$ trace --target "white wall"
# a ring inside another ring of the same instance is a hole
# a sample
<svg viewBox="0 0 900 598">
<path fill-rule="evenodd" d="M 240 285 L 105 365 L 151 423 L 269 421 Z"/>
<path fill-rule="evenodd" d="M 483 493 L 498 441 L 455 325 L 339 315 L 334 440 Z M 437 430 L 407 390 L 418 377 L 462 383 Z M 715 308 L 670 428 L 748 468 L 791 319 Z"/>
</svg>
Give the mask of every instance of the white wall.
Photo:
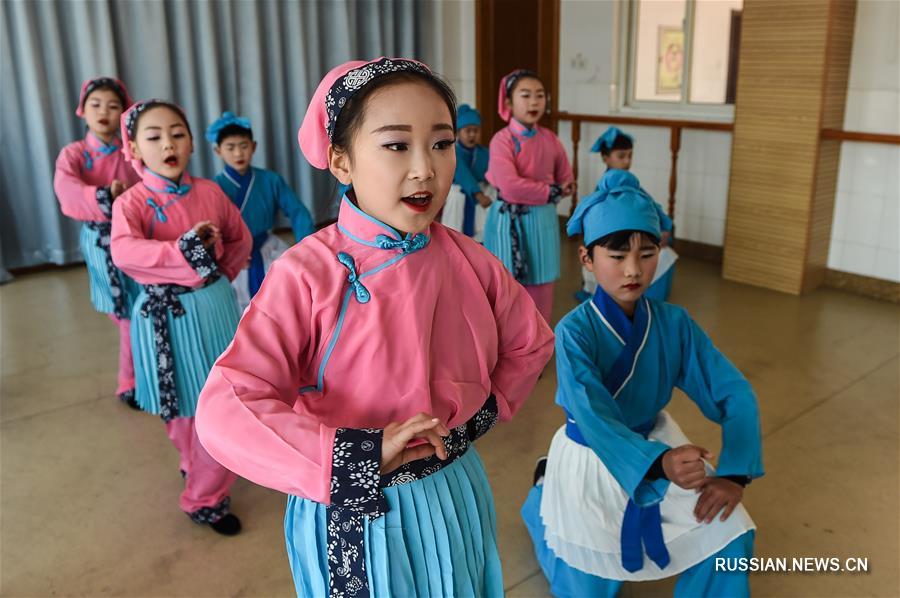
<svg viewBox="0 0 900 598">
<path fill-rule="evenodd" d="M 829 268 L 900 282 L 900 146 L 847 142 L 843 143 L 831 245 L 828 263 Z M 561 0 L 560 97 L 552 99 L 560 110 L 590 114 L 615 114 L 617 91 L 619 10 L 626 10 L 626 3 L 607 0 Z M 900 1 L 859 0 L 844 129 L 851 130 L 900 134 Z M 675 221 L 679 238 L 723 246 L 732 136 L 728 133 L 685 130 L 682 134 L 682 147 L 679 155 Z M 436 67 L 449 79 L 462 102 L 475 103 L 474 0 L 451 0 L 441 3 L 442 55 Z M 637 141 L 633 171 L 662 206 L 667 207 L 670 157 L 668 129 L 651 127 L 624 127 Z M 591 192 L 604 169 L 599 155 L 587 152 L 606 125 L 583 125 L 579 148 L 580 196 Z M 561 122 L 559 134 L 571 155 L 570 126 Z M 561 202 L 560 213 L 568 213 L 568 202 Z"/>
<path fill-rule="evenodd" d="M 443 37 L 440 45 L 441 55 L 435 58 L 432 65 L 451 85 L 456 93 L 460 104 L 465 103 L 475 106 L 476 99 L 475 78 L 475 0 L 445 0 L 439 3 L 437 14 L 438 21 L 434 33 Z"/>
<path fill-rule="evenodd" d="M 627 10 L 627 3 L 602 0 L 561 0 L 560 87 L 559 109 L 567 111 L 588 114 L 616 114 L 617 101 L 619 10 Z M 676 233 L 679 238 L 722 246 L 724 237 L 731 149 L 731 133 L 685 130 L 682 134 L 681 150 L 679 154 L 675 217 Z M 644 186 L 664 208 L 668 207 L 668 183 L 671 159 L 669 128 L 627 126 L 622 128 L 635 138 L 635 155 L 632 170 Z M 579 147 L 579 195 L 584 196 L 592 191 L 604 170 L 601 157 L 588 151 L 607 125 L 582 125 Z M 571 154 L 571 127 L 563 121 L 558 134 Z M 560 213 L 568 213 L 569 202 L 561 202 Z M 625 43 L 624 31 L 620 43 Z"/>
<path fill-rule="evenodd" d="M 900 166 L 900 146 L 883 144 L 844 142 L 841 151 L 839 175 L 828 267 L 837 270 L 900 282 Z M 858 3 L 844 130 L 894 134 L 900 134 L 900 3 L 892 1 L 862 0 Z"/>
</svg>

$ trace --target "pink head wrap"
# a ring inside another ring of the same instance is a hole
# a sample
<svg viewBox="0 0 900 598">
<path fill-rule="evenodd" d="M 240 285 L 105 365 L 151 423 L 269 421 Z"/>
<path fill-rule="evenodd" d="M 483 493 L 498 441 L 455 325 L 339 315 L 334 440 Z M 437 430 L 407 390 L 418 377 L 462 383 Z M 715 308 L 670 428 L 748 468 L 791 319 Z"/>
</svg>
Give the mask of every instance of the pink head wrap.
<svg viewBox="0 0 900 598">
<path fill-rule="evenodd" d="M 517 80 L 523 77 L 538 78 L 534 72 L 526 69 L 516 69 L 505 76 L 501 79 L 498 94 L 498 113 L 505 122 L 509 122 L 511 115 L 511 108 L 506 105 L 506 100 L 510 99 L 510 94 Z"/>
<path fill-rule="evenodd" d="M 158 99 L 149 99 L 139 101 L 130 106 L 120 117 L 120 125 L 122 144 L 122 151 L 125 158 L 129 162 L 136 173 L 143 176 L 144 168 L 142 160 L 135 157 L 128 142 L 133 140 L 133 135 L 136 131 L 137 117 L 145 110 L 150 107 L 165 106 L 176 110 L 184 120 L 189 134 L 192 136 L 191 130 L 183 109 L 178 105 L 166 100 Z"/>
<path fill-rule="evenodd" d="M 98 87 L 105 85 L 117 87 L 124 102 L 123 111 L 131 105 L 132 101 L 124 84 L 121 80 L 110 77 L 98 77 L 96 78 L 88 79 L 83 82 L 81 87 L 79 101 L 76 111 L 77 117 L 83 117 L 84 113 L 84 104 L 88 95 Z"/>
<path fill-rule="evenodd" d="M 310 164 L 315 168 L 324 169 L 328 168 L 328 149 L 331 144 L 335 124 L 342 109 L 348 100 L 360 90 L 377 78 L 397 71 L 432 72 L 422 63 L 410 59 L 381 57 L 370 61 L 349 61 L 330 70 L 319 84 L 311 100 L 302 124 L 298 132 L 298 140 L 302 153 Z"/>
</svg>

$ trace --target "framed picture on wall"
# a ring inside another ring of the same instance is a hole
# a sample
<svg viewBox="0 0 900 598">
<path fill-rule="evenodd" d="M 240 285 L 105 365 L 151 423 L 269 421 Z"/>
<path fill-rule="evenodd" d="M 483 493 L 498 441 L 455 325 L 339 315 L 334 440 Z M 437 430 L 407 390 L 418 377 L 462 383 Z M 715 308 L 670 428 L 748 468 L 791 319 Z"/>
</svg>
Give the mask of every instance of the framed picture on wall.
<svg viewBox="0 0 900 598">
<path fill-rule="evenodd" d="M 658 29 L 658 55 L 656 85 L 656 94 L 680 94 L 682 85 L 684 60 L 684 32 L 681 27 L 661 26 Z"/>
</svg>

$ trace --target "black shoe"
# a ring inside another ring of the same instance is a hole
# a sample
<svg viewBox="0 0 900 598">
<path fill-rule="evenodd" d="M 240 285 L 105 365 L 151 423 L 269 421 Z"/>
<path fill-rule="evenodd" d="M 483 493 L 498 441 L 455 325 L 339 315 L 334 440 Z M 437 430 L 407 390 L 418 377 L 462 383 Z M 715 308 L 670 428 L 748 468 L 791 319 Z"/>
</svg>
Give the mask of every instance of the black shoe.
<svg viewBox="0 0 900 598">
<path fill-rule="evenodd" d="M 536 486 L 542 484 L 545 475 L 547 463 L 547 456 L 542 456 L 537 460 L 533 480 L 533 485 Z"/>
<path fill-rule="evenodd" d="M 215 522 L 209 523 L 209 526 L 217 533 L 227 536 L 233 536 L 238 534 L 241 530 L 241 522 L 235 515 L 228 513 Z"/>
<path fill-rule="evenodd" d="M 136 400 L 135 395 L 135 391 L 132 389 L 119 394 L 118 399 L 133 409 L 140 411 L 141 409 Z"/>
<path fill-rule="evenodd" d="M 187 474 L 185 470 L 181 469 L 180 468 L 180 473 L 183 480 L 186 480 Z"/>
</svg>

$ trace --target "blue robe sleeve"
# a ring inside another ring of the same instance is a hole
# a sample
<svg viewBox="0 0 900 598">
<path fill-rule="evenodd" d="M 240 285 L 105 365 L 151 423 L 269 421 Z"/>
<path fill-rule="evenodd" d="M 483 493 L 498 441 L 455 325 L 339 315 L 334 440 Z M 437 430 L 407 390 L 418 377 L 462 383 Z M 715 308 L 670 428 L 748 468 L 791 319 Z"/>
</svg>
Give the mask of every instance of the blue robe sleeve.
<svg viewBox="0 0 900 598">
<path fill-rule="evenodd" d="M 681 326 L 683 364 L 675 385 L 686 393 L 708 419 L 722 426 L 722 448 L 716 472 L 717 476 L 746 476 L 753 479 L 763 475 L 760 422 L 757 400 L 750 384 L 735 366 L 721 353 L 698 325 L 684 311 Z"/>
<path fill-rule="evenodd" d="M 640 507 L 659 503 L 664 497 L 670 482 L 665 479 L 647 480 L 645 476 L 657 458 L 671 447 L 661 442 L 646 439 L 629 428 L 617 403 L 603 384 L 597 366 L 592 359 L 591 341 L 583 330 L 589 330 L 587 323 L 579 327 L 578 319 L 562 322 L 556 329 L 556 341 L 558 382 L 557 401 L 575 420 L 582 436 L 626 492 Z"/>
<path fill-rule="evenodd" d="M 280 208 L 287 216 L 291 222 L 296 243 L 316 231 L 309 212 L 303 203 L 297 197 L 293 191 L 286 182 L 280 175 L 276 175 L 277 179 L 276 187 L 277 199 Z"/>
<path fill-rule="evenodd" d="M 466 195 L 472 196 L 481 191 L 478 180 L 468 165 L 465 160 L 460 159 L 460 153 L 457 149 L 457 163 L 453 183 L 458 184 Z"/>
<path fill-rule="evenodd" d="M 663 232 L 672 232 L 673 228 L 673 221 L 657 202 L 655 200 L 653 202 L 658 214 L 660 222 L 660 227 Z"/>
</svg>

